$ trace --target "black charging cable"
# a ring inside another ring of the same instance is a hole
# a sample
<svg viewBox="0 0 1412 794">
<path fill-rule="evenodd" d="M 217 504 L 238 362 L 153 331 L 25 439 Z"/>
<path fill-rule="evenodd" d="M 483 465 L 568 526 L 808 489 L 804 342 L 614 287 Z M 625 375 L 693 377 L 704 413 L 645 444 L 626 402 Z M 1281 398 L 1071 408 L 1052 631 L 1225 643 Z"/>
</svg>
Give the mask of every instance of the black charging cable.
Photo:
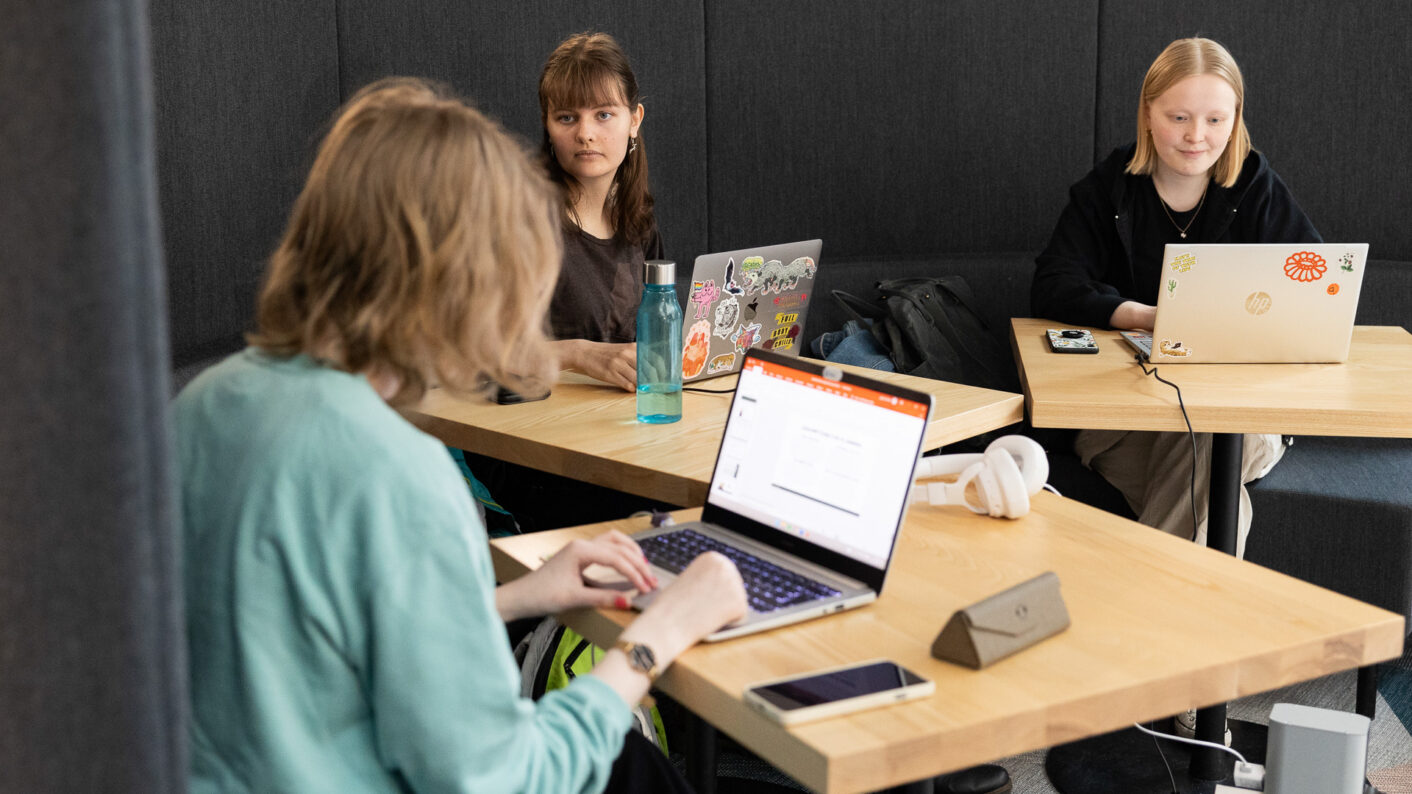
<svg viewBox="0 0 1412 794">
<path fill-rule="evenodd" d="M 721 390 L 684 386 L 681 391 L 686 391 L 711 394 L 729 394 L 736 391 L 736 387 Z"/>
<path fill-rule="evenodd" d="M 1195 490 L 1197 451 L 1194 432 L 1178 385 L 1160 376 L 1155 365 L 1149 369 L 1141 355 L 1133 355 L 1145 375 L 1152 376 L 1158 381 L 1172 387 L 1176 392 L 1181 412 L 1186 425 L 1193 453 L 1191 475 L 1189 486 L 1189 497 L 1191 505 L 1193 528 L 1193 542 L 1197 541 L 1199 523 L 1197 517 L 1197 510 L 1195 498 Z"/>
</svg>

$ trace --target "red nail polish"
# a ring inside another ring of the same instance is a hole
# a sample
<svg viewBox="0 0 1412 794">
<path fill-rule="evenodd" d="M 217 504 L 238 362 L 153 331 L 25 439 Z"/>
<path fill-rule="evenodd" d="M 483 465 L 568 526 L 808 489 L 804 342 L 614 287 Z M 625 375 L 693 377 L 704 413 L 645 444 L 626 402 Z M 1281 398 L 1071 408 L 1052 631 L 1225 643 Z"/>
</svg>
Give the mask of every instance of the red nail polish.
<svg viewBox="0 0 1412 794">
<path fill-rule="evenodd" d="M 617 595 L 615 602 L 615 606 L 619 609 L 627 609 L 630 605 L 629 599 L 624 595 Z"/>
</svg>

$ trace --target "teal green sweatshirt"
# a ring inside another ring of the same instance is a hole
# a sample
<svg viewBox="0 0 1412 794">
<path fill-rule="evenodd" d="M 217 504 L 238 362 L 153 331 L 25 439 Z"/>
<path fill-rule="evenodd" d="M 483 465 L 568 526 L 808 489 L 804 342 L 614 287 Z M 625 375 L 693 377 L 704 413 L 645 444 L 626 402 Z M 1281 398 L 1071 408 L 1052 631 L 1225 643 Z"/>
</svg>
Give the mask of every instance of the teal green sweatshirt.
<svg viewBox="0 0 1412 794">
<path fill-rule="evenodd" d="M 631 722 L 630 710 L 606 684 L 587 676 L 535 703 L 519 696 L 519 674 L 495 605 L 486 535 L 462 480 L 443 445 L 413 427 L 382 401 L 364 378 L 320 366 L 304 356 L 281 360 L 250 348 L 205 372 L 181 392 L 174 405 L 184 533 L 184 574 L 192 703 L 192 792 L 589 792 L 601 790 Z"/>
</svg>

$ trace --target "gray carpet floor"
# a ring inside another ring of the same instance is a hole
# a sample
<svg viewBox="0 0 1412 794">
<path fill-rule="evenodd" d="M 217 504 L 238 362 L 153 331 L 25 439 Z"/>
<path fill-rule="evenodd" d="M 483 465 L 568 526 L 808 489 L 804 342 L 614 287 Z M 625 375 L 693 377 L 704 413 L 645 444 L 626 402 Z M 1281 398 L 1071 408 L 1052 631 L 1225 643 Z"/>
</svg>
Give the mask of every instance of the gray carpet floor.
<svg viewBox="0 0 1412 794">
<path fill-rule="evenodd" d="M 1348 711 L 1354 710 L 1356 674 L 1351 671 L 1310 681 L 1235 701 L 1228 705 L 1229 718 L 1267 724 L 1271 708 L 1277 703 L 1288 703 Z M 1375 717 L 1370 732 L 1368 768 L 1370 772 L 1412 763 L 1412 736 L 1380 693 Z M 999 761 L 1011 774 L 1014 794 L 1057 794 L 1044 772 L 1045 751 L 1039 750 Z"/>
</svg>

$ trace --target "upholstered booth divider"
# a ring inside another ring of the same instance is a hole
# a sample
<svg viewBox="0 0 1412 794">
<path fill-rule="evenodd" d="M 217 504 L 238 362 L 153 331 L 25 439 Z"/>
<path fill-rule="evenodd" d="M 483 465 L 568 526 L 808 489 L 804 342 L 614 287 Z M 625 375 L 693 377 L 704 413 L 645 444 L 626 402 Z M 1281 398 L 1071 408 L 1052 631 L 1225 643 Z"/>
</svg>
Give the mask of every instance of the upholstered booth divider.
<svg viewBox="0 0 1412 794">
<path fill-rule="evenodd" d="M 895 0 L 865 3 L 842 2 L 715 0 L 706 4 L 710 194 L 710 245 L 717 250 L 813 237 L 824 238 L 821 272 L 838 271 L 844 262 L 971 252 L 1034 252 L 1045 243 L 1066 197 L 1063 189 L 1091 166 L 1094 84 L 1097 2 L 1046 4 L 1014 0 L 925 3 Z"/>
<path fill-rule="evenodd" d="M 186 705 L 184 644 L 167 420 L 169 354 L 165 316 L 145 4 L 136 0 L 38 0 L 4 4 L 0 29 L 0 297 L 0 358 L 6 382 L 0 390 L 0 758 L 0 790 L 7 792 L 180 792 L 185 790 Z"/>
<path fill-rule="evenodd" d="M 448 0 L 413 3 L 372 3 L 338 0 L 341 93 L 345 97 L 376 78 L 395 74 L 423 76 L 447 82 L 538 151 L 542 138 L 537 99 L 538 74 L 551 49 L 570 34 L 590 30 L 609 32 L 620 41 L 632 62 L 647 111 L 641 133 L 649 155 L 652 185 L 659 198 L 657 214 L 668 255 L 682 261 L 683 279 L 689 277 L 691 259 L 706 250 L 706 157 L 705 44 L 700 0 L 633 0 L 605 3 L 546 0 L 497 4 Z"/>
<path fill-rule="evenodd" d="M 320 131 L 340 104 L 334 4 L 312 0 L 268 3 L 153 0 L 151 8 L 159 169 L 164 242 L 167 253 L 174 364 L 182 381 L 192 368 L 240 347 L 242 333 L 250 328 L 259 279 L 308 168 Z"/>
</svg>

